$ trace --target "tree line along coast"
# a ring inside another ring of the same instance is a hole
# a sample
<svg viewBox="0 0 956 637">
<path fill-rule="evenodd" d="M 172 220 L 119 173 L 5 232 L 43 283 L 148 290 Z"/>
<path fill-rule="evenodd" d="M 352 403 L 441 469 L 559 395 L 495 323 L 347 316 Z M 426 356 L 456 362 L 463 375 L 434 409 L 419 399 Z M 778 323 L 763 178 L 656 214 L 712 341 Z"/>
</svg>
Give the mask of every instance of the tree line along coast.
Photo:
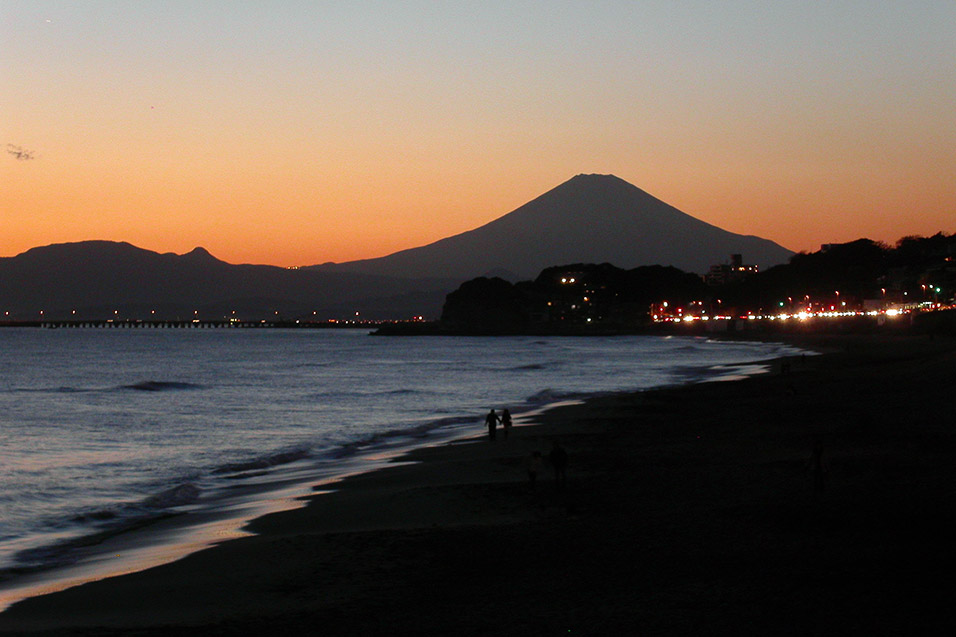
<svg viewBox="0 0 956 637">
<path fill-rule="evenodd" d="M 516 281 L 486 275 L 459 283 L 452 279 L 428 293 L 405 293 L 409 311 L 426 300 L 435 306 L 433 314 L 395 312 L 393 289 L 381 289 L 379 294 L 391 308 L 387 315 L 338 311 L 344 318 L 306 308 L 312 301 L 291 285 L 281 293 L 297 301 L 281 312 L 263 309 L 280 301 L 257 298 L 255 305 L 232 311 L 230 301 L 210 301 L 200 309 L 181 301 L 162 311 L 150 310 L 144 301 L 128 301 L 122 310 L 87 308 L 69 311 L 66 299 L 60 312 L 0 312 L 0 325 L 59 327 L 273 327 L 290 328 L 339 327 L 376 329 L 381 334 L 631 333 L 652 331 L 722 332 L 838 329 L 842 330 L 919 328 L 934 331 L 953 331 L 953 300 L 956 289 L 956 236 L 940 233 L 930 237 L 905 237 L 892 246 L 864 239 L 842 244 L 827 244 L 817 252 L 793 254 L 786 263 L 761 270 L 737 253 L 700 275 L 671 266 L 647 265 L 625 270 L 610 263 L 574 263 L 544 268 L 533 280 Z M 199 260 L 202 268 L 154 272 L 165 287 L 145 284 L 140 289 L 161 289 L 170 298 L 189 298 L 191 303 L 205 297 L 185 282 L 210 278 L 208 268 L 235 277 L 243 273 L 263 277 L 261 270 L 227 265 L 210 257 L 156 255 L 178 267 Z M 95 272 L 85 278 L 93 292 L 70 288 L 80 296 L 102 292 Z M 337 287 L 350 287 L 353 275 L 307 273 L 302 276 L 347 277 Z M 0 296 L 28 294 L 19 287 Z M 267 275 L 277 277 L 278 268 L 265 269 Z M 325 290 L 321 298 L 334 299 L 336 294 Z"/>
<path fill-rule="evenodd" d="M 610 264 L 573 264 L 546 268 L 535 280 L 512 283 L 499 278 L 477 278 L 464 283 L 447 297 L 440 322 L 427 326 L 403 326 L 408 329 L 472 333 L 513 333 L 536 332 L 599 333 L 670 329 L 705 331 L 752 331 L 756 329 L 819 328 L 846 330 L 908 328 L 915 325 L 928 330 L 954 331 L 954 293 L 956 289 L 956 235 L 939 234 L 932 237 L 905 237 L 893 247 L 866 239 L 824 246 L 817 252 L 796 254 L 786 263 L 762 271 L 744 263 L 740 255 L 731 255 L 730 263 L 713 266 L 704 277 L 664 266 L 646 266 L 625 270 Z"/>
</svg>

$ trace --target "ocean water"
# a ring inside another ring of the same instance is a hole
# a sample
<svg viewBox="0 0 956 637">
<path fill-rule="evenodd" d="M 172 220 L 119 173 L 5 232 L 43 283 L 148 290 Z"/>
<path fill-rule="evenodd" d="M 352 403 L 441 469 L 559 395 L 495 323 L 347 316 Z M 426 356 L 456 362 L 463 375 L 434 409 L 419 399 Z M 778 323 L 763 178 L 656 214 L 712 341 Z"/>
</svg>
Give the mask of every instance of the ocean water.
<svg viewBox="0 0 956 637">
<path fill-rule="evenodd" d="M 0 336 L 0 586 L 27 573 L 82 560 L 99 538 L 142 527 L 144 522 L 216 509 L 235 488 L 245 485 L 261 499 L 291 483 L 363 468 L 383 449 L 406 447 L 444 438 L 481 433 L 483 417 L 489 408 L 509 407 L 516 414 L 589 394 L 638 389 L 760 371 L 745 364 L 796 352 L 779 344 L 711 341 L 705 338 L 634 336 L 598 337 L 372 337 L 366 330 L 194 329 L 4 329 Z"/>
</svg>

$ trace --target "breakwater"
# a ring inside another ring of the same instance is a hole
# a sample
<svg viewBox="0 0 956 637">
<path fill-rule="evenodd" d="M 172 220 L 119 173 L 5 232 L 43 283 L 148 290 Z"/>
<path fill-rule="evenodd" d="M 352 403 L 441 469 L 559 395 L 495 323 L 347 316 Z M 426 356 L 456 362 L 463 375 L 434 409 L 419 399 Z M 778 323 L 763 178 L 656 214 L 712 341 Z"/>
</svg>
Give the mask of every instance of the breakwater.
<svg viewBox="0 0 956 637">
<path fill-rule="evenodd" d="M 382 322 L 368 321 L 310 321 L 288 320 L 242 320 L 190 319 L 186 320 L 174 319 L 158 320 L 41 320 L 19 321 L 0 321 L 0 327 L 25 327 L 54 329 L 65 328 L 132 329 L 239 329 L 286 328 L 314 329 L 373 328 L 380 326 Z"/>
</svg>

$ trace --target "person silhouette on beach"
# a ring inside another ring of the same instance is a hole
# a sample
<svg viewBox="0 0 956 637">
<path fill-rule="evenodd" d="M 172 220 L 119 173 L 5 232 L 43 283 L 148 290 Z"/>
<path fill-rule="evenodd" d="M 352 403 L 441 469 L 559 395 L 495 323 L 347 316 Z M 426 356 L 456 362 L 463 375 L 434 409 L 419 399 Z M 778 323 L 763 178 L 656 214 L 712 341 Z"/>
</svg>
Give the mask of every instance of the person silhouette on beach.
<svg viewBox="0 0 956 637">
<path fill-rule="evenodd" d="M 552 448 L 549 454 L 549 459 L 555 474 L 556 485 L 560 489 L 566 488 L 566 472 L 568 464 L 568 455 L 564 448 L 555 439 L 552 443 Z"/>
<path fill-rule="evenodd" d="M 818 438 L 814 441 L 811 454 L 807 462 L 807 470 L 811 477 L 813 484 L 813 490 L 815 494 L 820 494 L 825 490 L 828 476 L 828 466 L 826 461 L 823 456 L 824 450 L 823 440 Z"/>
<path fill-rule="evenodd" d="M 496 439 L 496 435 L 497 425 L 499 421 L 499 418 L 493 409 L 491 409 L 485 418 L 485 422 L 488 428 L 488 432 L 489 440 L 493 441 Z"/>
<path fill-rule="evenodd" d="M 503 430 L 505 440 L 508 438 L 512 425 L 512 418 L 509 409 L 505 408 L 501 415 L 500 420 Z"/>
</svg>

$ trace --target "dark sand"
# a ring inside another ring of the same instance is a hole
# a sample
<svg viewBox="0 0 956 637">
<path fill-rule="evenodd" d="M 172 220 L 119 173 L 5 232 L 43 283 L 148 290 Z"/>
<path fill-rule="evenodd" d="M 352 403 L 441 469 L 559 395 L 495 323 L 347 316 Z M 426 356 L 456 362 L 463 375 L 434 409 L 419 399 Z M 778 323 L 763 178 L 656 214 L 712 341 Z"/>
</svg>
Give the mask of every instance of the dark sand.
<svg viewBox="0 0 956 637">
<path fill-rule="evenodd" d="M 790 360 L 791 369 L 749 379 L 601 398 L 547 412 L 538 425 L 516 427 L 509 440 L 460 442 L 413 453 L 416 462 L 348 479 L 337 493 L 316 497 L 308 507 L 263 518 L 253 524 L 258 536 L 231 541 L 168 565 L 21 602 L 0 616 L 0 632 L 7 634 L 319 634 L 323 635 L 448 634 L 460 635 L 835 634 L 956 634 L 956 400 L 956 342 L 942 337 L 841 337 L 798 340 L 834 353 Z M 571 456 L 567 491 L 558 491 L 547 466 L 535 491 L 528 486 L 524 459 L 533 448 L 548 452 L 551 438 L 558 437 Z M 825 492 L 816 494 L 806 468 L 814 439 L 821 435 L 830 469 Z"/>
</svg>

